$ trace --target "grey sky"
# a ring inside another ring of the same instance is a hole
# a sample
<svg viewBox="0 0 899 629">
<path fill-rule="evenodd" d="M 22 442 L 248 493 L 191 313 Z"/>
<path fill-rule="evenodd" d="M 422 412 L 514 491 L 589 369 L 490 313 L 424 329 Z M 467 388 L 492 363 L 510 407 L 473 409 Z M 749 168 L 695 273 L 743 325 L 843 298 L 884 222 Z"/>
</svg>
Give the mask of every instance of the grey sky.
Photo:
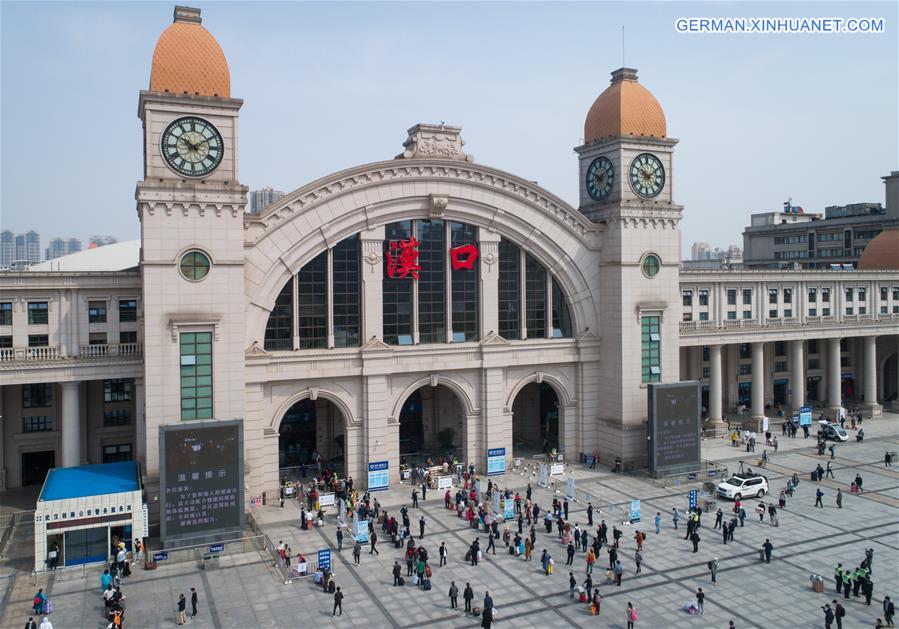
<svg viewBox="0 0 899 629">
<path fill-rule="evenodd" d="M 751 212 L 778 209 L 788 196 L 808 211 L 820 211 L 825 205 L 884 200 L 881 176 L 897 168 L 897 3 L 706 3 L 190 3 L 202 7 L 204 24 L 223 46 L 232 73 L 232 96 L 245 99 L 240 121 L 241 181 L 253 189 L 269 184 L 287 192 L 335 170 L 396 155 L 412 123 L 441 121 L 462 126 L 467 148 L 477 161 L 536 181 L 576 206 L 579 181 L 574 147 L 582 141 L 584 118 L 595 97 L 609 84 L 609 72 L 622 65 L 620 26 L 626 26 L 626 65 L 638 68 L 641 82 L 657 97 L 666 113 L 669 136 L 679 138 L 673 175 L 676 200 L 685 206 L 683 229 L 685 253 L 694 240 L 742 245 L 741 233 Z M 112 233 L 122 239 L 139 237 L 133 192 L 141 173 L 141 130 L 136 114 L 138 91 L 148 86 L 151 58 L 157 37 L 170 22 L 174 3 L 21 3 L 0 3 L 0 146 L 0 227 L 16 231 L 39 230 L 45 247 L 50 237 Z M 885 34 L 686 35 L 675 32 L 674 19 L 685 16 L 884 17 Z"/>
</svg>

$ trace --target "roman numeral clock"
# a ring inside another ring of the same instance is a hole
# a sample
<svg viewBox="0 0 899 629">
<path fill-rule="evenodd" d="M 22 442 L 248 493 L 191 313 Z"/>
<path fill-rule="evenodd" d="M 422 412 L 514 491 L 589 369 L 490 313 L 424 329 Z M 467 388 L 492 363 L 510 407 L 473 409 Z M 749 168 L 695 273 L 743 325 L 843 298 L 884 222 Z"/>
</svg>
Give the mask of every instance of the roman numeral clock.
<svg viewBox="0 0 899 629">
<path fill-rule="evenodd" d="M 629 171 L 629 182 L 635 194 L 644 199 L 655 198 L 662 190 L 665 183 L 665 170 L 660 160 L 654 155 L 650 153 L 643 153 L 636 156 L 631 163 Z"/>
<path fill-rule="evenodd" d="M 190 177 L 202 177 L 210 174 L 219 166 L 223 158 L 223 141 L 220 133 L 211 123 L 200 118 L 191 116 L 177 119 L 170 123 L 162 135 L 161 144 L 161 152 L 168 166 L 177 173 Z"/>
</svg>

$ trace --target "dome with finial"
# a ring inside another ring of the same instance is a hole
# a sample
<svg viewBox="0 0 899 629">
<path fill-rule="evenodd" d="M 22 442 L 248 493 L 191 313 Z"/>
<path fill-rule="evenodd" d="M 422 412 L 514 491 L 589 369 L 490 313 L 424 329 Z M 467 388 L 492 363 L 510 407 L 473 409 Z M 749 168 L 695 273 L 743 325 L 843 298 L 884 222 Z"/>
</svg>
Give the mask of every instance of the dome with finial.
<svg viewBox="0 0 899 629">
<path fill-rule="evenodd" d="M 665 138 L 667 134 L 666 121 L 664 113 L 656 98 L 637 81 L 637 70 L 632 68 L 621 68 L 612 72 L 611 85 L 601 93 L 589 110 L 585 123 L 584 142 L 588 144 L 613 137 L 626 136 Z"/>
<path fill-rule="evenodd" d="M 856 266 L 857 270 L 878 270 L 899 271 L 899 228 L 887 228 L 868 243 L 858 261 Z"/>
<path fill-rule="evenodd" d="M 159 37 L 153 56 L 150 83 L 150 91 L 230 98 L 230 73 L 224 53 L 216 40 L 201 24 L 200 9 L 176 6 L 174 13 L 174 21 Z"/>
</svg>

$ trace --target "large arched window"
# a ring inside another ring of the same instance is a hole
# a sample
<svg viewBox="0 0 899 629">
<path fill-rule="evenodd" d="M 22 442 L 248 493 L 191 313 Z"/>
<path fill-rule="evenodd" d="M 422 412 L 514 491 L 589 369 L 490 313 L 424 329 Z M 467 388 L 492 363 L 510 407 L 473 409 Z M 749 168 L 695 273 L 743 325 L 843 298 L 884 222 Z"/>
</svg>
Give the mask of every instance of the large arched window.
<svg viewBox="0 0 899 629">
<path fill-rule="evenodd" d="M 358 347 L 361 335 L 360 242 L 358 234 L 345 239 L 332 248 L 322 252 L 304 266 L 283 287 L 269 316 L 265 336 L 265 349 L 271 351 L 336 347 Z"/>
<path fill-rule="evenodd" d="M 523 251 L 515 244 L 503 238 L 499 246 L 498 309 L 499 317 L 499 334 L 507 339 L 538 338 L 555 338 L 572 337 L 573 331 L 569 305 L 560 284 L 534 257 Z"/>
</svg>

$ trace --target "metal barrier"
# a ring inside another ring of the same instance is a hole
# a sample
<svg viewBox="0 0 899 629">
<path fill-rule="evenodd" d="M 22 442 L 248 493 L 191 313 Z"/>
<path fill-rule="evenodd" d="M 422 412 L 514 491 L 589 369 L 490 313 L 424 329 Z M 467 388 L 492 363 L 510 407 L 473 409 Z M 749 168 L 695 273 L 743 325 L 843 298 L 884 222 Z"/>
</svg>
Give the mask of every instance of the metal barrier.
<svg viewBox="0 0 899 629">
<path fill-rule="evenodd" d="M 246 521 L 252 531 L 258 535 L 255 536 L 262 540 L 262 550 L 268 552 L 272 560 L 272 565 L 278 572 L 283 583 L 288 584 L 292 583 L 293 579 L 302 577 L 292 577 L 288 568 L 282 561 L 276 545 L 261 529 L 255 519 L 252 513 L 246 513 Z"/>
<path fill-rule="evenodd" d="M 166 557 L 163 561 L 169 564 L 197 562 L 203 567 L 210 556 L 224 556 L 262 550 L 264 549 L 263 536 L 257 535 L 236 539 L 212 542 L 196 545 L 158 550 L 145 549 L 146 554 L 151 560 L 155 554 L 165 553 Z M 214 552 L 210 550 L 210 546 L 222 546 L 221 550 Z"/>
<path fill-rule="evenodd" d="M 716 483 L 720 480 L 726 479 L 728 475 L 728 470 L 727 466 L 711 461 L 703 461 L 702 466 L 698 469 L 690 472 L 667 475 L 661 477 L 652 475 L 647 471 L 645 475 L 645 479 L 659 486 L 665 487 L 676 486 L 683 484 L 700 483 L 708 481 L 712 481 Z"/>
</svg>

